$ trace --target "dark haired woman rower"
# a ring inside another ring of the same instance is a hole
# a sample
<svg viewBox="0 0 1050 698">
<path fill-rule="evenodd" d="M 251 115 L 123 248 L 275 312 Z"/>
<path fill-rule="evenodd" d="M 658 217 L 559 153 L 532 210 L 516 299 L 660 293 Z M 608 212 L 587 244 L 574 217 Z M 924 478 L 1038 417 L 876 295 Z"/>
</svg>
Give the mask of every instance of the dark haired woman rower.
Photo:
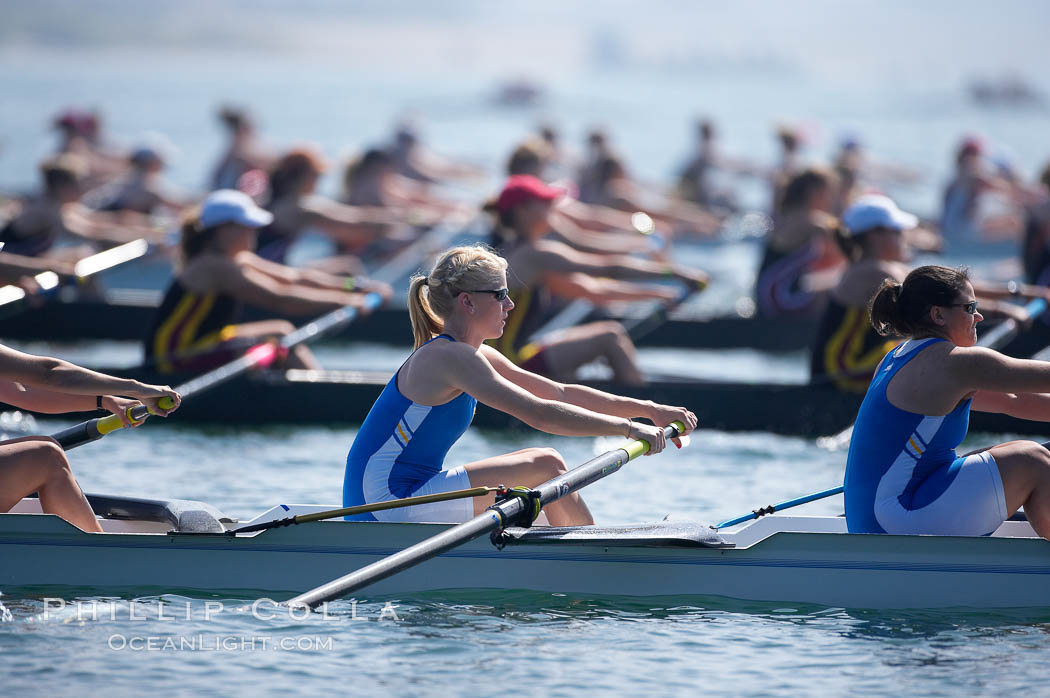
<svg viewBox="0 0 1050 698">
<path fill-rule="evenodd" d="M 966 435 L 970 408 L 1050 422 L 1050 363 L 1012 358 L 993 350 L 976 346 L 976 325 L 983 319 L 966 272 L 935 265 L 915 268 L 902 283 L 888 279 L 872 301 L 871 322 L 880 332 L 909 338 L 884 357 L 862 403 L 853 432 L 845 475 L 845 514 L 850 532 L 987 536 L 1022 506 L 1036 533 L 1050 539 L 1050 450 L 1032 441 L 1011 441 L 958 457 L 955 450 Z"/>
<path fill-rule="evenodd" d="M 886 352 L 897 344 L 900 339 L 882 335 L 871 325 L 869 307 L 871 299 L 886 279 L 902 282 L 909 270 L 905 262 L 908 256 L 907 243 L 910 235 L 929 232 L 918 228 L 918 219 L 913 215 L 902 211 L 886 196 L 873 194 L 859 197 L 843 216 L 844 227 L 836 231 L 837 240 L 850 264 L 837 285 L 831 292 L 819 326 L 811 357 L 811 381 L 816 382 L 832 381 L 838 389 L 846 392 L 863 393 Z M 996 300 L 1011 296 L 1022 298 L 1049 297 L 1050 289 L 1014 284 L 1007 288 L 993 284 L 972 282 L 986 312 L 1013 317 L 1024 324 L 1029 318 L 1021 306 Z"/>
</svg>

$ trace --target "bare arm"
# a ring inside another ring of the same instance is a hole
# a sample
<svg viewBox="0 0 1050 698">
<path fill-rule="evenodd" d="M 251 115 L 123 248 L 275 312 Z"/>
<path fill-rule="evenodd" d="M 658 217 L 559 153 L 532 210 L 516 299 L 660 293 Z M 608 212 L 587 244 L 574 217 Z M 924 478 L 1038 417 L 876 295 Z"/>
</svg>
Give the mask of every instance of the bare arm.
<svg viewBox="0 0 1050 698">
<path fill-rule="evenodd" d="M 595 230 L 628 230 L 632 228 L 631 214 L 611 207 L 581 202 L 575 199 L 566 197 L 559 200 L 556 204 L 555 212 L 569 219 L 579 226 Z"/>
<path fill-rule="evenodd" d="M 393 289 L 389 284 L 362 277 L 339 276 L 315 269 L 291 267 L 262 258 L 252 253 L 246 253 L 240 259 L 242 263 L 270 277 L 279 283 L 299 285 L 309 288 L 332 291 L 377 292 L 387 301 L 392 295 Z"/>
<path fill-rule="evenodd" d="M 1050 393 L 1050 362 L 1009 357 L 995 350 L 982 347 L 954 347 L 945 358 L 944 365 L 948 378 L 959 393 L 959 399 L 974 391 L 985 391 L 995 393 Z"/>
<path fill-rule="evenodd" d="M 559 296 L 571 298 L 581 298 L 596 303 L 602 304 L 613 301 L 639 301 L 650 300 L 673 301 L 678 295 L 672 288 L 664 286 L 647 286 L 635 283 L 590 276 L 577 273 L 565 275 L 544 275 L 544 282 L 552 293 Z"/>
<path fill-rule="evenodd" d="M 52 413 L 95 409 L 95 397 L 99 395 L 119 395 L 140 399 L 155 412 L 166 415 L 169 411 L 159 407 L 158 400 L 168 396 L 178 405 L 182 399 L 171 387 L 148 385 L 135 380 L 115 377 L 89 370 L 60 359 L 31 355 L 0 345 L 0 399 L 16 406 Z"/>
<path fill-rule="evenodd" d="M 622 436 L 645 439 L 650 445 L 652 454 L 661 451 L 665 444 L 662 427 L 648 425 L 617 416 L 600 413 L 572 404 L 538 396 L 501 376 L 484 357 L 481 351 L 461 343 L 441 348 L 440 358 L 445 371 L 442 379 L 451 387 L 466 392 L 485 404 L 514 416 L 536 429 L 553 434 L 572 436 Z"/>
<path fill-rule="evenodd" d="M 615 207 L 624 211 L 644 211 L 658 221 L 674 226 L 679 225 L 689 228 L 703 235 L 716 235 L 720 230 L 721 222 L 716 216 L 695 205 L 681 201 L 671 202 L 663 202 L 655 206 L 642 201 L 634 192 L 635 187 L 625 185 L 623 186 L 614 186 L 615 193 L 612 202 Z"/>
<path fill-rule="evenodd" d="M 585 274 L 630 279 L 658 280 L 672 278 L 691 283 L 701 283 L 706 285 L 708 277 L 704 272 L 672 264 L 666 264 L 633 258 L 628 256 L 611 254 L 601 255 L 577 251 L 562 243 L 548 240 L 541 240 L 536 243 L 532 261 L 534 268 L 556 273 L 581 272 Z"/>
<path fill-rule="evenodd" d="M 374 225 L 385 225 L 397 223 L 397 217 L 383 207 L 361 207 L 344 204 L 317 196 L 305 197 L 300 203 L 305 225 L 316 226 L 334 238 L 348 245 L 368 244 L 375 238 Z"/>
<path fill-rule="evenodd" d="M 216 276 L 222 289 L 243 302 L 283 313 L 308 315 L 326 312 L 344 306 L 362 307 L 364 298 L 362 294 L 344 291 L 311 287 L 293 280 L 276 277 L 259 267 L 256 256 L 250 253 L 241 253 L 237 259 L 237 263 L 231 264 L 226 272 Z"/>
<path fill-rule="evenodd" d="M 53 271 L 61 276 L 71 276 L 75 275 L 73 263 L 46 257 L 28 257 L 8 253 L 0 252 L 0 272 L 7 274 L 34 274 L 46 271 Z"/>
<path fill-rule="evenodd" d="M 584 252 L 599 253 L 629 254 L 636 252 L 650 253 L 654 251 L 648 240 L 637 233 L 621 233 L 614 230 L 598 233 L 585 229 L 569 218 L 556 211 L 551 214 L 549 221 L 551 229 L 558 240 Z"/>
<path fill-rule="evenodd" d="M 167 233 L 149 225 L 149 219 L 144 216 L 119 216 L 106 212 L 93 211 L 78 203 L 63 206 L 62 215 L 63 225 L 73 234 L 90 239 L 121 243 L 129 242 L 141 238 L 155 244 L 167 244 Z"/>
<path fill-rule="evenodd" d="M 1044 393 L 1013 393 L 978 391 L 973 398 L 972 408 L 978 411 L 1000 413 L 1023 419 L 1038 421 L 1050 421 L 1050 394 Z"/>
<path fill-rule="evenodd" d="M 492 347 L 483 346 L 481 350 L 484 357 L 498 374 L 507 380 L 539 398 L 570 404 L 595 412 L 629 419 L 640 418 L 648 419 L 658 426 L 664 426 L 675 420 L 682 421 L 690 432 L 695 426 L 695 416 L 685 408 L 663 405 L 647 400 L 641 400 L 609 393 L 585 386 L 574 384 L 562 384 L 518 367 Z"/>
</svg>

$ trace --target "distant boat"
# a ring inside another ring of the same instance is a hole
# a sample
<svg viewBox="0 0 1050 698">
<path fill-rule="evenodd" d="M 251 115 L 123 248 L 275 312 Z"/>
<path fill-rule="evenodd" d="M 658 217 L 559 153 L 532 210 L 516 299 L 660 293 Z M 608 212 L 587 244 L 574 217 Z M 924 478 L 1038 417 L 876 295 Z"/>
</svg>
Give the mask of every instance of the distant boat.
<svg viewBox="0 0 1050 698">
<path fill-rule="evenodd" d="M 537 106 L 544 100 L 544 90 L 537 84 L 527 79 L 521 78 L 507 81 L 497 86 L 490 98 L 491 103 L 497 106 L 511 108 L 529 108 Z"/>
<path fill-rule="evenodd" d="M 994 79 L 980 79 L 972 81 L 969 86 L 970 98 L 979 105 L 992 107 L 999 106 L 1019 106 L 1023 107 L 1040 106 L 1045 104 L 1044 96 L 1029 83 L 1019 76 L 1013 75 L 1009 75 Z"/>
</svg>

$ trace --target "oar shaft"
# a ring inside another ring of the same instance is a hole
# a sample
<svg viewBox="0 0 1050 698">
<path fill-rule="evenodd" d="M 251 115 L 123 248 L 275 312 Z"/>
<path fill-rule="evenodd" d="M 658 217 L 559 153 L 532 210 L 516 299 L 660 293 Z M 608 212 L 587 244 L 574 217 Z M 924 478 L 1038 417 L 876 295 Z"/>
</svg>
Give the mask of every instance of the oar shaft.
<svg viewBox="0 0 1050 698">
<path fill-rule="evenodd" d="M 242 357 L 179 385 L 175 389 L 184 399 L 213 388 L 235 378 L 258 365 L 268 365 L 276 356 L 276 348 L 267 344 L 261 344 L 251 349 Z M 279 344 L 285 349 L 290 349 L 353 321 L 362 310 L 356 307 L 342 307 L 284 336 Z M 94 441 L 111 432 L 122 428 L 123 424 L 116 415 L 91 420 L 52 435 L 67 450 Z M 378 293 L 368 293 L 363 300 L 363 309 L 370 312 L 380 305 L 382 298 Z M 134 409 L 132 421 L 140 421 L 151 414 L 143 405 Z"/>
<path fill-rule="evenodd" d="M 526 504 L 522 498 L 515 497 L 501 502 L 465 523 L 460 524 L 397 553 L 287 601 L 289 605 L 314 607 L 324 602 L 343 597 L 484 535 L 500 529 L 516 521 L 525 511 Z M 637 440 L 601 455 L 539 486 L 541 504 L 548 504 L 617 471 L 628 461 L 648 451 L 648 442 Z M 670 438 L 679 434 L 685 427 L 676 423 L 664 428 L 665 437 Z"/>
<path fill-rule="evenodd" d="M 704 290 L 706 284 L 697 284 L 687 283 L 682 289 L 677 297 L 670 303 L 666 305 L 658 305 L 652 312 L 645 316 L 624 324 L 625 328 L 632 341 L 636 343 L 662 326 L 667 322 L 671 314 L 695 293 Z"/>
<path fill-rule="evenodd" d="M 500 489 L 493 487 L 478 487 L 467 489 L 403 498 L 319 512 L 263 522 L 228 531 L 230 535 L 260 531 L 290 525 L 295 525 L 360 514 L 463 498 L 482 496 Z"/>
<path fill-rule="evenodd" d="M 240 358 L 197 377 L 175 388 L 184 399 L 213 388 L 232 379 L 257 366 L 270 364 L 276 355 L 274 347 L 263 344 L 255 347 Z M 342 307 L 330 312 L 318 319 L 284 336 L 279 343 L 283 349 L 290 349 L 325 334 L 354 320 L 360 313 L 362 309 L 355 307 Z M 382 298 L 378 293 L 368 293 L 363 301 L 363 310 L 370 312 L 380 305 Z"/>
<path fill-rule="evenodd" d="M 487 487 L 477 487 L 448 492 L 423 495 L 361 505 L 312 514 L 294 516 L 296 524 L 318 521 L 339 517 L 350 516 L 366 513 L 464 498 L 483 496 L 494 491 L 499 488 Z"/>
<path fill-rule="evenodd" d="M 980 346 L 994 348 L 1004 345 L 1015 335 L 1019 327 L 1019 323 L 1014 318 L 1009 318 L 980 337 L 978 344 Z M 1023 307 L 1030 319 L 1042 314 L 1047 308 L 1046 300 L 1042 298 L 1035 298 Z"/>
<path fill-rule="evenodd" d="M 304 606 L 315 607 L 322 603 L 343 597 L 439 555 L 497 529 L 502 525 L 502 516 L 494 510 L 488 510 L 469 521 L 455 526 L 439 534 L 358 570 L 294 598 L 286 602 L 291 606 Z M 509 504 L 519 508 L 516 513 L 520 514 L 521 500 L 512 500 Z"/>
<path fill-rule="evenodd" d="M 720 529 L 736 525 L 743 522 L 758 518 L 761 516 L 822 499 L 844 492 L 844 486 L 837 486 L 823 491 L 786 501 L 770 506 L 758 509 L 746 515 L 720 523 L 714 526 L 715 529 Z"/>
</svg>

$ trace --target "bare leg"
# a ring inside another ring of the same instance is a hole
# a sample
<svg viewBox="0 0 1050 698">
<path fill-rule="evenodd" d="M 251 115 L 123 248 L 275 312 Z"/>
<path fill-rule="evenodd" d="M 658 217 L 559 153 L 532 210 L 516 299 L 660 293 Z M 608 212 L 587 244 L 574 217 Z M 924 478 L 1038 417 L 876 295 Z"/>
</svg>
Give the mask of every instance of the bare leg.
<svg viewBox="0 0 1050 698">
<path fill-rule="evenodd" d="M 1042 537 L 1050 539 L 1050 453 L 1045 446 L 1029 441 L 1012 441 L 988 449 L 997 463 L 1003 483 L 1008 515 L 1011 515 L 1023 506 L 1028 520 L 1036 532 Z"/>
<path fill-rule="evenodd" d="M 255 322 L 240 324 L 236 325 L 236 337 L 241 338 L 264 340 L 269 339 L 277 339 L 295 330 L 295 326 L 285 320 L 264 320 Z M 284 364 L 285 368 L 317 370 L 322 369 L 320 364 L 306 345 L 299 345 L 290 352 Z"/>
<path fill-rule="evenodd" d="M 464 465 L 472 486 L 495 486 L 502 485 L 535 487 L 567 471 L 564 461 L 555 449 L 547 448 L 530 448 Z M 594 519 L 578 493 L 573 493 L 548 505 L 544 508 L 551 526 L 593 525 Z M 494 494 L 474 499 L 475 516 L 494 503 Z"/>
<path fill-rule="evenodd" d="M 24 496 L 34 491 L 39 493 L 41 508 L 46 513 L 55 514 L 83 530 L 91 532 L 102 532 L 101 527 L 73 475 L 63 450 L 56 442 L 48 438 L 32 436 L 8 441 L 0 444 L 0 512 L 7 512 Z"/>
<path fill-rule="evenodd" d="M 544 351 L 548 364 L 556 377 L 570 379 L 580 366 L 600 357 L 605 358 L 612 369 L 615 380 L 628 385 L 645 385 L 645 380 L 637 366 L 635 346 L 620 322 L 609 321 L 589 323 L 563 330 L 552 336 Z"/>
</svg>

